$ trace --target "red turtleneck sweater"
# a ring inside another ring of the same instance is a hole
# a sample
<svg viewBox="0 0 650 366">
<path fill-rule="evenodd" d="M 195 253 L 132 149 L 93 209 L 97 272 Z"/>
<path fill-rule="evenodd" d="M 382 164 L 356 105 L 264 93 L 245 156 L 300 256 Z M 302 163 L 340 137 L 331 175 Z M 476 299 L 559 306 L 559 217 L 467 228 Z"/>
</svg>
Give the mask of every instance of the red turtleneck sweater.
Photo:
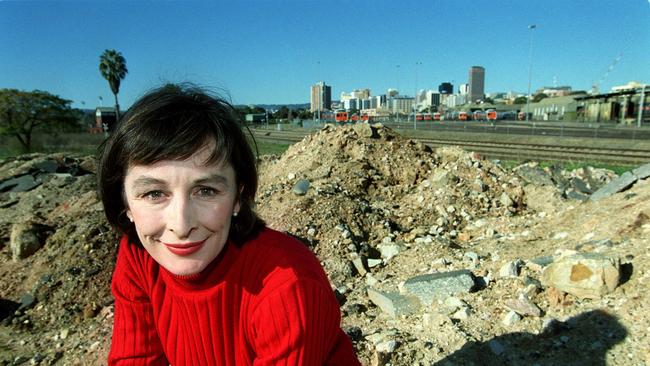
<svg viewBox="0 0 650 366">
<path fill-rule="evenodd" d="M 325 273 L 313 253 L 301 243 L 286 235 L 266 228 L 255 238 L 241 247 L 228 243 L 220 255 L 201 273 L 189 276 L 176 276 L 164 269 L 140 246 L 123 237 L 121 241 L 112 286 L 115 302 L 115 313 L 113 335 L 109 361 L 110 365 L 321 365 L 359 365 L 348 336 L 340 329 L 340 310 Z"/>
</svg>

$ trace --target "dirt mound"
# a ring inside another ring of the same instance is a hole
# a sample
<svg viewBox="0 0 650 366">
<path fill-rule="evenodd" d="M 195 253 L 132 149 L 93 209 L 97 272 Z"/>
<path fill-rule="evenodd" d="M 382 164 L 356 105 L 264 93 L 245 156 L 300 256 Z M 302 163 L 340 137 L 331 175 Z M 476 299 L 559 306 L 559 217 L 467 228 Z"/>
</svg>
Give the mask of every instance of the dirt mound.
<svg viewBox="0 0 650 366">
<path fill-rule="evenodd" d="M 519 178 L 474 154 L 468 154 L 457 148 L 446 148 L 433 151 L 426 145 L 403 138 L 391 130 L 380 125 L 359 124 L 352 127 L 336 128 L 329 126 L 289 148 L 283 156 L 274 161 L 265 161 L 261 168 L 261 183 L 257 209 L 272 227 L 291 233 L 309 241 L 324 262 L 333 282 L 341 282 L 350 275 L 349 254 L 372 250 L 375 257 L 379 254 L 369 243 L 379 243 L 383 240 L 394 242 L 412 242 L 415 237 L 430 233 L 448 243 L 463 235 L 463 230 L 478 217 L 512 215 L 524 209 L 524 195 Z M 293 187 L 302 183 L 309 186 L 305 194 L 296 194 Z"/>
<path fill-rule="evenodd" d="M 49 364 L 86 364 L 99 349 L 105 349 L 110 335 L 110 321 L 112 298 L 110 291 L 110 283 L 115 257 L 116 239 L 106 222 L 95 191 L 94 161 L 89 157 L 32 154 L 14 159 L 8 159 L 0 163 L 1 180 L 6 183 L 17 177 L 30 184 L 4 185 L 5 192 L 0 193 L 0 286 L 0 297 L 3 301 L 0 331 L 0 364 L 21 364 L 27 361 Z M 20 248 L 30 237 L 32 233 L 37 250 L 32 256 Z"/>
<path fill-rule="evenodd" d="M 650 183 L 642 179 L 626 191 L 593 203 L 586 197 L 614 176 L 609 172 L 589 170 L 566 172 L 529 165 L 510 171 L 475 154 L 454 148 L 434 149 L 402 137 L 381 125 L 360 124 L 346 127 L 327 127 L 290 147 L 283 156 L 260 158 L 260 184 L 256 209 L 270 226 L 300 238 L 314 250 L 326 269 L 342 306 L 343 324 L 365 365 L 580 364 L 636 365 L 650 362 L 644 352 L 649 348 L 649 316 L 642 311 L 650 295 L 648 237 L 650 230 Z M 103 364 L 109 347 L 113 309 L 110 288 L 117 238 L 106 224 L 95 191 L 94 163 L 90 157 L 34 154 L 0 162 L 0 365 L 37 364 Z M 595 299 L 584 299 L 543 282 L 542 273 L 552 262 L 576 253 L 615 258 L 611 263 L 620 263 L 620 282 L 614 291 Z M 454 292 L 427 302 L 416 299 L 412 291 L 438 291 L 429 281 L 445 278 L 444 290 Z M 462 281 L 471 281 L 471 288 L 460 289 Z"/>
</svg>

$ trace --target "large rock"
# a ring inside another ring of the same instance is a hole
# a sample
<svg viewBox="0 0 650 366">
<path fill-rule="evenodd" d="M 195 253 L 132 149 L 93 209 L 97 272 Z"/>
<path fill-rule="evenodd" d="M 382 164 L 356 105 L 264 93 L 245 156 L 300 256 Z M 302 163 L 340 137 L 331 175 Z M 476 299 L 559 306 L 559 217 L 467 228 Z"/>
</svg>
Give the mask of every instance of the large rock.
<svg viewBox="0 0 650 366">
<path fill-rule="evenodd" d="M 12 257 L 14 260 L 18 260 L 26 258 L 33 254 L 40 249 L 42 245 L 38 233 L 38 226 L 31 222 L 27 221 L 22 223 L 17 223 L 12 226 L 10 238 L 10 245 L 12 252 Z"/>
<path fill-rule="evenodd" d="M 370 138 L 378 138 L 379 136 L 377 132 L 377 128 L 382 126 L 381 125 L 377 126 L 371 125 L 367 123 L 362 123 L 358 124 L 355 124 L 353 128 L 361 137 Z"/>
<path fill-rule="evenodd" d="M 24 192 L 29 191 L 39 186 L 41 183 L 40 179 L 35 178 L 31 175 L 28 174 L 20 176 L 11 178 L 4 181 L 0 182 L 0 192 Z"/>
<path fill-rule="evenodd" d="M 466 293 L 471 291 L 475 284 L 471 272 L 467 270 L 459 270 L 448 272 L 422 275 L 411 278 L 405 281 L 403 288 L 407 293 L 417 297 L 425 306 L 429 306 L 437 299 L 442 299 L 448 296 L 460 293 Z"/>
<path fill-rule="evenodd" d="M 417 298 L 410 296 L 402 295 L 398 293 L 377 291 L 368 288 L 368 296 L 371 301 L 386 313 L 392 317 L 396 317 L 402 315 L 409 315 L 417 312 L 420 308 L 420 304 Z"/>
<path fill-rule="evenodd" d="M 580 298 L 588 298 L 597 299 L 613 291 L 618 285 L 620 278 L 620 260 L 617 258 L 610 257 L 597 253 L 577 253 L 558 259 L 544 269 L 542 276 L 542 283 L 546 286 L 554 287 L 560 290 L 571 294 Z"/>
</svg>

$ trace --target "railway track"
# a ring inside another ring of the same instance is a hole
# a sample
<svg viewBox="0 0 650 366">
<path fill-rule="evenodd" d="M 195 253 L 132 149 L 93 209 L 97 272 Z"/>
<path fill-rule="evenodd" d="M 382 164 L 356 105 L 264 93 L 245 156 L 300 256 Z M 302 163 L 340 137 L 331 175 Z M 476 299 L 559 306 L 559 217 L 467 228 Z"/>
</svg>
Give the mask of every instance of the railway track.
<svg viewBox="0 0 650 366">
<path fill-rule="evenodd" d="M 520 161 L 529 160 L 544 161 L 600 163 L 630 165 L 638 165 L 650 162 L 650 150 L 632 149 L 623 149 L 619 148 L 613 149 L 597 147 L 548 145 L 524 143 L 502 142 L 484 142 L 466 141 L 455 139 L 436 139 L 424 137 L 415 137 L 415 139 L 433 148 L 445 146 L 458 146 L 468 151 L 476 152 L 489 159 L 515 160 Z M 301 140 L 307 135 L 315 131 L 305 130 L 280 131 L 272 130 L 252 130 L 256 139 L 278 143 L 291 144 Z"/>
</svg>

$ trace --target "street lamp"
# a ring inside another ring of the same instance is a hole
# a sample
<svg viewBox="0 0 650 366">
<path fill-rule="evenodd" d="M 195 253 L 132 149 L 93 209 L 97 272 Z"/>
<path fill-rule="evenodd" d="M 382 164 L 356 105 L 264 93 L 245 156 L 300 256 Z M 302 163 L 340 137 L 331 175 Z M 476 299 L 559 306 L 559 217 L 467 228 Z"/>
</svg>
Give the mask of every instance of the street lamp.
<svg viewBox="0 0 650 366">
<path fill-rule="evenodd" d="M 396 96 L 399 96 L 400 83 L 399 72 L 400 64 L 396 65 L 396 71 L 397 83 L 396 88 L 397 92 Z M 400 122 L 399 121 L 400 115 L 399 109 L 400 111 L 399 103 L 395 101 L 393 101 L 394 109 L 397 115 L 396 121 Z"/>
<path fill-rule="evenodd" d="M 532 64 L 533 41 L 533 31 L 537 26 L 533 24 L 528 26 L 530 43 L 529 50 L 529 55 L 528 90 L 527 94 L 526 113 L 526 121 L 529 122 L 529 109 L 531 93 L 531 86 Z"/>
<path fill-rule="evenodd" d="M 418 96 L 417 84 L 418 80 L 418 65 L 420 65 L 423 63 L 420 61 L 416 61 L 415 66 L 415 92 L 414 97 L 413 116 L 414 130 L 418 129 L 417 128 L 416 119 L 417 110 Z"/>
<path fill-rule="evenodd" d="M 398 65 L 400 64 L 396 65 L 397 82 L 397 90 L 399 96 L 400 82 L 399 71 L 400 65 Z"/>
</svg>

